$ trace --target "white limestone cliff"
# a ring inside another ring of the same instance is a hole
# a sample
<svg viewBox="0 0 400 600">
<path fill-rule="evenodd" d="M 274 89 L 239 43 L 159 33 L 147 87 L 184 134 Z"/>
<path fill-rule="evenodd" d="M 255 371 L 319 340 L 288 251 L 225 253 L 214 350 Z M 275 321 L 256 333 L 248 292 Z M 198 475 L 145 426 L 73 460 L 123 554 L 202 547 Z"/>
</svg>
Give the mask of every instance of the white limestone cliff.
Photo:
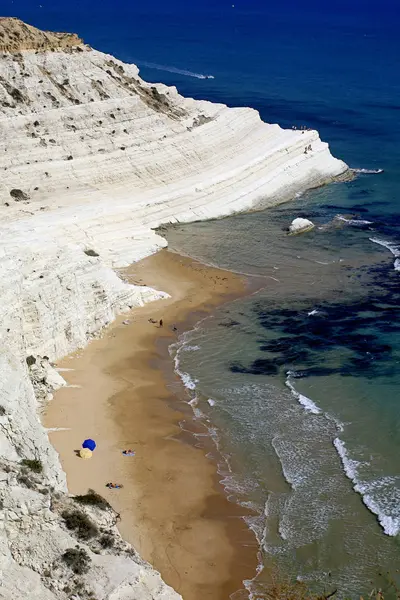
<svg viewBox="0 0 400 600">
<path fill-rule="evenodd" d="M 348 170 L 346 164 L 334 158 L 316 131 L 291 131 L 262 122 L 256 111 L 181 97 L 175 88 L 148 84 L 140 79 L 137 68 L 85 46 L 74 35 L 44 33 L 17 20 L 0 18 L 0 370 L 0 495 L 3 506 L 0 523 L 0 598 L 25 598 L 28 584 L 31 599 L 66 599 L 77 593 L 66 582 L 67 574 L 63 571 L 59 586 L 54 567 L 63 552 L 75 544 L 54 504 L 67 501 L 65 480 L 57 457 L 38 418 L 38 409 L 57 384 L 50 362 L 84 345 L 119 313 L 161 296 L 150 288 L 126 284 L 115 271 L 161 249 L 167 242 L 153 231 L 161 224 L 219 217 L 279 203 L 304 190 L 327 183 Z M 79 584 L 97 600 L 160 599 L 171 600 L 180 596 L 161 582 L 160 576 L 131 552 L 122 556 L 85 545 L 94 565 Z M 41 479 L 29 486 L 20 459 L 38 457 L 44 465 Z"/>
</svg>

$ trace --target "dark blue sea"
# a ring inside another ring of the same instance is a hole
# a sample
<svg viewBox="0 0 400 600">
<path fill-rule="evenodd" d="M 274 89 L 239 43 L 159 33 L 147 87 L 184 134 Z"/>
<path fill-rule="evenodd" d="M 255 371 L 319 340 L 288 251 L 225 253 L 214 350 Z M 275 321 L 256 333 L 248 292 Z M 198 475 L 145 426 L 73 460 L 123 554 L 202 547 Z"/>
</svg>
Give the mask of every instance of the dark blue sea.
<svg viewBox="0 0 400 600">
<path fill-rule="evenodd" d="M 360 171 L 354 180 L 317 189 L 271 210 L 221 220 L 174 227 L 168 234 L 171 247 L 215 265 L 266 278 L 264 288 L 255 295 L 226 306 L 182 336 L 171 352 L 197 418 L 205 424 L 224 458 L 218 468 L 230 499 L 253 509 L 255 515 L 247 520 L 259 539 L 262 573 L 247 585 L 254 597 L 262 597 L 272 566 L 321 590 L 339 589 L 340 596 L 358 597 L 376 586 L 388 590 L 400 564 L 400 228 L 400 8 L 395 0 L 314 2 L 244 0 L 184 2 L 177 0 L 139 2 L 71 0 L 67 3 L 44 0 L 1 0 L 1 14 L 19 17 L 43 29 L 75 31 L 96 48 L 139 65 L 143 79 L 175 85 L 182 94 L 236 106 L 250 106 L 258 110 L 265 121 L 288 127 L 305 125 L 318 130 L 335 155 Z M 297 215 L 313 219 L 316 229 L 303 236 L 288 237 L 284 230 Z"/>
</svg>

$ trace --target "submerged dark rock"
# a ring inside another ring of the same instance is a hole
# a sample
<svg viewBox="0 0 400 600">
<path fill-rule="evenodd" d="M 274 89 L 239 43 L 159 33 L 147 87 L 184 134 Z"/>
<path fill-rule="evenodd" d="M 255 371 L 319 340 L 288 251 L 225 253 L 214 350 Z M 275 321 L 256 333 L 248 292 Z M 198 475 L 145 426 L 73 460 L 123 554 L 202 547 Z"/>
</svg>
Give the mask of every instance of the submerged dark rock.
<svg viewBox="0 0 400 600">
<path fill-rule="evenodd" d="M 230 370 L 235 373 L 244 373 L 256 375 L 273 375 L 278 373 L 279 371 L 278 367 L 273 363 L 275 362 L 265 359 L 257 359 L 252 363 L 250 367 L 245 367 L 238 363 L 234 363 L 230 365 Z"/>
</svg>

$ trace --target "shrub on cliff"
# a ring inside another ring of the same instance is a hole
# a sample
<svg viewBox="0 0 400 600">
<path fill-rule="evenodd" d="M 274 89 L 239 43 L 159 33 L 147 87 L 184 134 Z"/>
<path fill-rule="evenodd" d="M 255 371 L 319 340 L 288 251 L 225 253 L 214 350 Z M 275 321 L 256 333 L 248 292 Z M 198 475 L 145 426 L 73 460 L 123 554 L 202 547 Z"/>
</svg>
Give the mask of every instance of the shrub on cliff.
<svg viewBox="0 0 400 600">
<path fill-rule="evenodd" d="M 18 483 L 24 486 L 29 489 L 36 489 L 36 483 L 28 476 L 26 472 L 24 472 L 17 475 L 17 479 Z"/>
<path fill-rule="evenodd" d="M 115 540 L 113 536 L 108 534 L 104 534 L 100 539 L 99 542 L 103 549 L 104 548 L 105 549 L 110 548 L 114 546 Z"/>
<path fill-rule="evenodd" d="M 88 572 L 90 568 L 91 559 L 87 552 L 83 549 L 68 548 L 64 553 L 62 557 L 63 562 L 76 574 L 80 575 L 84 574 Z"/>
<path fill-rule="evenodd" d="M 16 201 L 22 201 L 27 200 L 29 199 L 29 195 L 19 189 L 12 189 L 10 192 L 10 196 Z"/>
<path fill-rule="evenodd" d="M 85 505 L 90 505 L 95 506 L 103 510 L 111 509 L 111 505 L 99 494 L 93 490 L 89 489 L 86 495 L 78 495 L 73 498 L 78 503 Z"/>
<path fill-rule="evenodd" d="M 36 459 L 23 459 L 21 462 L 22 465 L 28 468 L 32 471 L 36 473 L 42 473 L 43 469 L 43 466 L 40 460 Z"/>
<path fill-rule="evenodd" d="M 36 362 L 36 358 L 34 356 L 30 355 L 26 358 L 26 362 L 28 366 L 29 367 L 35 364 Z"/>
<path fill-rule="evenodd" d="M 77 511 L 73 511 L 65 510 L 61 515 L 64 520 L 66 526 L 69 530 L 73 530 L 78 538 L 83 540 L 87 540 L 91 539 L 96 536 L 99 532 L 97 527 L 84 513 Z"/>
<path fill-rule="evenodd" d="M 25 99 L 22 93 L 16 88 L 12 88 L 9 93 L 16 102 L 24 102 Z"/>
</svg>

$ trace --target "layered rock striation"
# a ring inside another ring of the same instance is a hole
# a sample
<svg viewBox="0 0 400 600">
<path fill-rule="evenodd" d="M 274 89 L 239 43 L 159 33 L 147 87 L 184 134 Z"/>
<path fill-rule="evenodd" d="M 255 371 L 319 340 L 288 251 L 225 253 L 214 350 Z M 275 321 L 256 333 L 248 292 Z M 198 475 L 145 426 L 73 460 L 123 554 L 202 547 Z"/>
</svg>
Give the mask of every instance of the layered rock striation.
<svg viewBox="0 0 400 600">
<path fill-rule="evenodd" d="M 348 170 L 344 163 L 334 158 L 316 131 L 291 131 L 261 121 L 257 111 L 183 98 L 175 88 L 149 84 L 140 79 L 137 68 L 85 46 L 76 35 L 43 32 L 16 19 L 0 19 L 0 334 L 1 338 L 0 425 L 0 495 L 3 507 L 0 529 L 0 598 L 26 598 L 25 577 L 30 581 L 30 598 L 68 598 L 77 593 L 63 571 L 60 586 L 53 565 L 73 542 L 55 502 L 67 502 L 65 480 L 55 453 L 37 416 L 41 402 L 47 401 L 53 389 L 61 383 L 50 362 L 83 346 L 120 312 L 162 296 L 162 292 L 125 283 L 116 270 L 157 251 L 167 243 L 153 231 L 161 224 L 219 217 L 278 203 L 304 190 L 327 183 Z M 93 568 L 83 575 L 82 589 L 95 589 L 95 599 L 172 598 L 178 596 L 132 552 L 120 555 L 85 544 Z M 41 480 L 28 485 L 20 463 L 25 458 L 43 462 Z"/>
</svg>

